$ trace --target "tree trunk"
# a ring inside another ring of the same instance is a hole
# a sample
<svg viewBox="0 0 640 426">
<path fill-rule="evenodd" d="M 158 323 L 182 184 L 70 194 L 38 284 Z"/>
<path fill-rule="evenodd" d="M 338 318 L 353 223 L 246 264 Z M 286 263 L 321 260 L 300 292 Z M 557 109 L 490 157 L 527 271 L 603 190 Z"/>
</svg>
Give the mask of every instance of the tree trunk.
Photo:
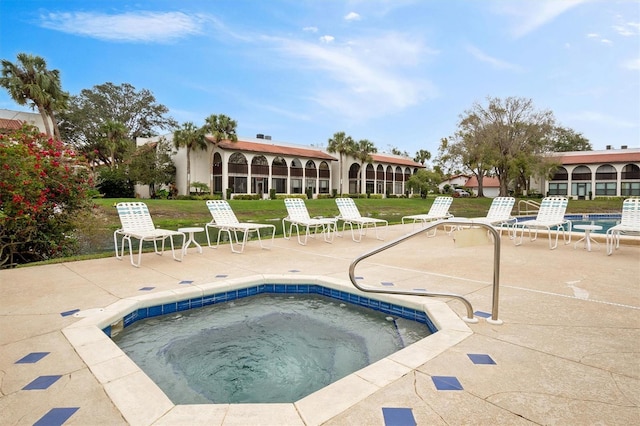
<svg viewBox="0 0 640 426">
<path fill-rule="evenodd" d="M 50 128 L 49 119 L 48 115 L 46 113 L 45 108 L 39 105 L 36 105 L 43 121 L 45 128 L 46 135 L 51 138 L 53 135 Z"/>
</svg>

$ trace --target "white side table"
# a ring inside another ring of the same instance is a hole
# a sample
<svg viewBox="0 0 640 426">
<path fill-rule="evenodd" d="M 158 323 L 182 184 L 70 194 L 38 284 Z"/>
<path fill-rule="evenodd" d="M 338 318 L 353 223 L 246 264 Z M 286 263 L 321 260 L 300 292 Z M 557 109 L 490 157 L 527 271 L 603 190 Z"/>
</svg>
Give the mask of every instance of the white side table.
<svg viewBox="0 0 640 426">
<path fill-rule="evenodd" d="M 179 228 L 178 230 L 179 232 L 188 233 L 188 238 L 184 245 L 182 249 L 185 256 L 187 253 L 187 249 L 190 245 L 192 243 L 195 245 L 199 253 L 202 253 L 202 248 L 195 240 L 193 235 L 197 232 L 203 232 L 205 228 L 199 227 L 186 227 L 184 228 Z"/>
<path fill-rule="evenodd" d="M 587 251 L 591 251 L 591 244 L 592 242 L 598 245 L 600 244 L 591 237 L 591 231 L 597 231 L 602 230 L 602 226 L 598 225 L 576 225 L 572 228 L 580 230 L 584 230 L 584 236 L 574 244 L 574 249 L 577 248 L 577 244 L 585 240 L 585 247 Z"/>
</svg>

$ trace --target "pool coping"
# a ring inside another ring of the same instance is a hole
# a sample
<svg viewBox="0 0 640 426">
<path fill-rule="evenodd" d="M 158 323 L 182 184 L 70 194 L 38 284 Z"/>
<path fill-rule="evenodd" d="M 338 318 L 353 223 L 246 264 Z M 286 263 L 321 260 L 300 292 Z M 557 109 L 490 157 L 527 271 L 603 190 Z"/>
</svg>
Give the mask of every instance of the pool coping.
<svg viewBox="0 0 640 426">
<path fill-rule="evenodd" d="M 107 307 L 80 311 L 73 315 L 80 320 L 62 329 L 63 334 L 98 381 L 126 421 L 131 424 L 166 424 L 184 421 L 234 422 L 247 424 L 255 420 L 284 424 L 320 424 L 343 412 L 372 394 L 412 371 L 473 334 L 468 326 L 445 302 L 425 297 L 365 293 L 358 290 L 348 281 L 316 275 L 266 274 L 196 285 L 121 299 Z M 228 291 L 232 291 L 251 286 L 274 283 L 318 285 L 364 297 L 371 298 L 424 311 L 439 331 L 387 357 L 349 375 L 293 403 L 287 404 L 209 404 L 175 405 L 153 381 L 121 350 L 103 330 L 122 322 L 125 315 L 137 309 Z"/>
</svg>

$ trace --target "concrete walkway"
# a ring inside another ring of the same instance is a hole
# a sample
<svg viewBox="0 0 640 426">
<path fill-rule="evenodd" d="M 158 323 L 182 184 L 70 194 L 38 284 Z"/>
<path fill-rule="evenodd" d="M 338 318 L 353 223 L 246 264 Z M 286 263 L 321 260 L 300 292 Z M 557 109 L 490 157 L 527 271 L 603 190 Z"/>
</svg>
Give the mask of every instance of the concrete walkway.
<svg viewBox="0 0 640 426">
<path fill-rule="evenodd" d="M 291 278 L 302 275 L 319 276 L 348 284 L 348 269 L 352 258 L 382 244 L 370 234 L 357 244 L 347 235 L 329 244 L 318 238 L 301 247 L 296 240 L 277 239 L 271 250 L 261 250 L 255 240 L 249 243 L 243 254 L 232 254 L 228 246 L 212 249 L 205 247 L 201 255 L 191 248 L 183 262 L 174 262 L 169 255 L 144 254 L 141 268 L 133 268 L 126 257 L 123 261 L 110 258 L 0 271 L 0 425 L 64 424 L 75 425 L 162 424 L 282 424 L 381 425 L 413 419 L 418 425 L 576 424 L 640 425 L 640 246 L 625 245 L 608 257 L 602 245 L 589 252 L 571 243 L 550 251 L 545 236 L 517 247 L 506 237 L 502 238 L 501 250 L 499 318 L 504 324 L 494 325 L 482 319 L 476 324 L 468 324 L 469 335 L 426 361 L 368 392 L 367 396 L 341 408 L 329 418 L 311 415 L 304 403 L 275 406 L 255 404 L 240 405 L 166 406 L 165 412 L 146 415 L 144 406 L 136 418 L 121 413 L 106 377 L 97 378 L 61 331 L 81 320 L 74 312 L 89 312 L 141 294 L 141 288 L 154 287 L 146 293 L 176 291 L 187 285 L 224 285 L 225 281 L 270 274 Z M 467 296 L 476 312 L 492 312 L 493 245 L 485 244 L 462 247 L 460 234 L 457 247 L 452 236 L 440 231 L 434 239 L 421 235 L 364 261 L 355 271 L 365 284 L 393 283 L 393 288 L 423 288 L 436 292 L 451 292 Z M 325 408 L 350 399 L 348 380 L 345 393 L 337 395 L 327 387 L 315 401 L 326 399 Z M 412 226 L 396 225 L 388 228 L 386 242 L 410 232 Z M 442 304 L 461 317 L 467 313 L 458 300 L 444 299 Z M 439 379 L 455 377 L 460 387 L 442 391 Z M 122 391 L 146 393 L 143 387 Z M 157 397 L 149 393 L 149 405 Z"/>
</svg>

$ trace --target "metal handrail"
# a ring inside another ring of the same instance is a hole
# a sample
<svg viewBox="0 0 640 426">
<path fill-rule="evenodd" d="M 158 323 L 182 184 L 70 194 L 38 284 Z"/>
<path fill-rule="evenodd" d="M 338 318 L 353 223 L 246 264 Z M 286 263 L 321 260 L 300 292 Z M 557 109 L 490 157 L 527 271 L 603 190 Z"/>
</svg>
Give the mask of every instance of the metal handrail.
<svg viewBox="0 0 640 426">
<path fill-rule="evenodd" d="M 428 231 L 442 225 L 450 225 L 470 227 L 477 226 L 485 228 L 493 235 L 494 247 L 494 264 L 491 318 L 487 318 L 487 321 L 493 324 L 503 324 L 498 318 L 499 289 L 500 249 L 500 236 L 498 231 L 492 226 L 485 223 L 474 222 L 471 220 L 463 220 L 449 219 L 435 221 L 422 228 L 398 238 L 375 249 L 369 251 L 353 260 L 349 268 L 349 277 L 352 284 L 361 291 L 369 293 L 390 294 L 431 297 L 451 297 L 459 300 L 466 306 L 467 317 L 462 319 L 467 322 L 474 323 L 478 321 L 474 316 L 472 305 L 465 297 L 457 294 L 427 292 L 423 291 L 392 289 L 383 289 L 363 286 L 356 282 L 355 275 L 355 268 L 358 263 L 363 260 L 374 255 L 399 244 L 420 234 Z"/>
<path fill-rule="evenodd" d="M 518 205 L 518 215 L 527 214 L 531 213 L 538 212 L 540 207 L 540 203 L 532 200 L 519 200 Z M 523 204 L 527 206 L 528 208 L 530 206 L 535 208 L 535 210 L 530 210 L 527 208 L 525 211 L 521 210 L 521 205 Z"/>
</svg>

